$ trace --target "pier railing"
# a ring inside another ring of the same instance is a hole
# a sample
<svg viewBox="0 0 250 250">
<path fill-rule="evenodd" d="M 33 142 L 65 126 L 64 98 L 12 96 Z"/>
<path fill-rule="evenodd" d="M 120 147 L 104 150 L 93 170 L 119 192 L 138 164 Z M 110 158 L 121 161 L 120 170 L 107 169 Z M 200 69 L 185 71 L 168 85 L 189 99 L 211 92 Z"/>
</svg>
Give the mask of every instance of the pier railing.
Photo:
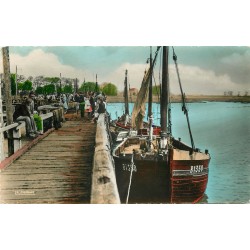
<svg viewBox="0 0 250 250">
<path fill-rule="evenodd" d="M 93 167 L 92 183 L 91 196 L 91 204 L 120 204 L 120 200 L 116 180 L 114 166 L 114 162 L 111 153 L 111 143 L 108 131 L 108 123 L 106 119 L 106 114 L 100 114 L 97 122 L 96 133 L 96 144 L 94 156 Z"/>
<path fill-rule="evenodd" d="M 4 139 L 3 141 L 4 136 L 4 132 L 7 133 L 8 137 L 8 153 L 9 157 L 11 155 L 19 149 L 20 149 L 22 145 L 21 140 L 21 128 L 25 126 L 25 122 L 20 122 L 22 123 L 14 123 L 10 125 L 0 128 L 1 140 L 1 147 L 0 152 L 1 150 L 0 158 L 0 162 L 4 160 L 6 157 L 5 158 L 4 145 Z"/>
<path fill-rule="evenodd" d="M 16 152 L 23 147 L 22 136 L 22 129 L 25 129 L 25 125 L 26 125 L 24 121 L 19 121 L 21 122 L 16 122 L 7 126 L 1 127 L 0 130 L 0 136 L 1 140 L 0 147 L 0 163 L 6 159 L 6 152 L 4 142 L 4 138 L 7 134 L 7 140 L 8 144 L 6 145 L 7 147 L 8 153 L 7 157 L 11 156 Z M 50 125 L 46 129 L 54 127 L 53 126 L 53 112 L 49 112 L 45 114 L 40 114 L 40 116 L 43 122 L 42 123 L 43 132 L 45 132 L 44 129 L 44 121 L 49 120 Z"/>
</svg>

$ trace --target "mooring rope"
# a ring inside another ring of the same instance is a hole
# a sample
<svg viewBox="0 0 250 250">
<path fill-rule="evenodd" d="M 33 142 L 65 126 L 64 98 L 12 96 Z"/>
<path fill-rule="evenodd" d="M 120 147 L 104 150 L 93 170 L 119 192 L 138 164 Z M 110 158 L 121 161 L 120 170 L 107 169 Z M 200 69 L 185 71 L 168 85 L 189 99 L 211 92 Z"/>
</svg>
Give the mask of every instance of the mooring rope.
<svg viewBox="0 0 250 250">
<path fill-rule="evenodd" d="M 132 179 L 132 175 L 134 168 L 135 165 L 133 159 L 134 154 L 132 152 L 131 164 L 131 168 L 130 177 L 128 189 L 126 201 L 126 204 L 128 204 L 129 197 L 130 193 L 131 183 Z"/>
</svg>

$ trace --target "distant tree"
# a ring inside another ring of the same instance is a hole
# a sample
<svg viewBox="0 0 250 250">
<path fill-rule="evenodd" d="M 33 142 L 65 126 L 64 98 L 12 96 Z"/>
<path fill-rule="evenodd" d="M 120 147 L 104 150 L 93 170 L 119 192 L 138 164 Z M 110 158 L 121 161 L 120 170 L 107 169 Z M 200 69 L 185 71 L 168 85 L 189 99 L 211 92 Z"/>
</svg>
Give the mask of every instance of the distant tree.
<svg viewBox="0 0 250 250">
<path fill-rule="evenodd" d="M 51 94 L 55 93 L 55 85 L 53 84 L 49 84 L 45 86 L 44 85 L 43 90 L 44 94 Z"/>
<path fill-rule="evenodd" d="M 37 87 L 41 86 L 44 82 L 44 76 L 38 76 L 34 78 L 33 82 L 35 87 Z"/>
<path fill-rule="evenodd" d="M 25 91 L 31 91 L 32 89 L 32 82 L 28 80 L 27 80 L 23 83 L 22 90 Z"/>
<path fill-rule="evenodd" d="M 56 89 L 58 94 L 64 93 L 63 92 L 63 88 L 58 85 L 57 85 Z"/>
<path fill-rule="evenodd" d="M 117 94 L 117 88 L 114 84 L 110 83 L 106 84 L 105 85 L 102 89 L 102 92 L 106 95 L 112 96 L 116 96 Z"/>
<path fill-rule="evenodd" d="M 34 80 L 33 79 L 33 76 L 29 76 L 28 79 L 30 81 Z"/>
<path fill-rule="evenodd" d="M 19 82 L 18 85 L 18 90 L 22 90 L 23 88 L 23 84 L 25 83 Z"/>
<path fill-rule="evenodd" d="M 73 87 L 70 85 L 65 85 L 63 89 L 63 92 L 66 93 L 73 93 Z"/>
<path fill-rule="evenodd" d="M 79 91 L 83 92 L 92 91 L 96 91 L 96 83 L 94 82 L 84 82 L 86 83 L 82 83 L 81 88 L 80 86 Z M 98 84 L 97 89 L 97 91 L 100 91 L 100 88 Z"/>
<path fill-rule="evenodd" d="M 66 85 L 68 84 L 72 84 L 72 79 L 68 78 L 63 78 Z"/>
<path fill-rule="evenodd" d="M 35 91 L 37 95 L 38 94 L 44 94 L 44 88 L 40 86 L 41 87 L 37 87 Z"/>
<path fill-rule="evenodd" d="M 24 82 L 26 78 L 24 75 L 18 75 L 18 81 L 20 82 Z"/>
<path fill-rule="evenodd" d="M 61 80 L 60 79 L 59 77 L 45 77 L 45 79 L 44 80 L 51 83 L 57 83 Z"/>
</svg>

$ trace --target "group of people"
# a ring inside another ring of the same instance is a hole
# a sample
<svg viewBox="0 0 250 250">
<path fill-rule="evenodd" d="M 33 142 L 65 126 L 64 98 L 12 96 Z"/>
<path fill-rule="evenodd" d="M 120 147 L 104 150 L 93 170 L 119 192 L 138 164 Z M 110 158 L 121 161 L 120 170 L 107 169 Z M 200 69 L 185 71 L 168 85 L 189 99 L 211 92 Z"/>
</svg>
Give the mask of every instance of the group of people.
<svg viewBox="0 0 250 250">
<path fill-rule="evenodd" d="M 64 107 L 64 113 L 67 113 L 68 107 L 69 102 L 72 101 L 76 103 L 76 112 L 80 112 L 81 117 L 84 117 L 86 112 L 88 118 L 94 122 L 96 122 L 98 118 L 100 113 L 106 113 L 106 96 L 102 93 L 88 92 L 84 94 L 80 94 L 70 95 L 66 96 L 65 94 L 61 94 L 59 103 Z M 32 90 L 28 96 L 28 97 L 24 99 L 22 103 L 15 106 L 15 110 L 13 114 L 13 118 L 15 122 L 24 121 L 26 125 L 26 133 L 28 137 L 33 138 L 37 137 L 39 134 L 43 134 L 42 128 L 43 128 L 42 124 L 42 120 L 38 113 L 35 109 L 35 98 L 36 98 L 35 94 Z"/>
<path fill-rule="evenodd" d="M 93 121 L 94 123 L 98 118 L 100 113 L 105 113 L 106 111 L 106 97 L 103 93 L 91 92 L 86 92 L 88 93 L 80 94 L 76 93 L 72 98 L 71 101 L 75 102 L 76 104 L 76 110 L 77 114 L 80 110 L 80 113 L 81 117 L 84 117 L 86 112 L 87 113 L 87 117 Z M 68 107 L 66 105 L 66 111 Z"/>
</svg>

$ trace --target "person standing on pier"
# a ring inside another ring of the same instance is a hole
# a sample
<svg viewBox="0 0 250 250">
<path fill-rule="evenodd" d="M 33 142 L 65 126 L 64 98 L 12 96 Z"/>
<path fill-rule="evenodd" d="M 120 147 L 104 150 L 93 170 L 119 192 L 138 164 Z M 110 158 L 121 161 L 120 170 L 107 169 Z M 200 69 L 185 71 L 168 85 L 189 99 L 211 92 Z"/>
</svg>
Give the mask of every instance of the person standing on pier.
<svg viewBox="0 0 250 250">
<path fill-rule="evenodd" d="M 76 113 L 78 114 L 80 102 L 81 102 L 81 98 L 79 94 L 77 93 L 75 93 L 74 99 L 76 107 Z"/>
<path fill-rule="evenodd" d="M 64 109 L 64 113 L 66 114 L 68 109 L 67 98 L 65 94 L 62 94 L 61 99 Z"/>
<path fill-rule="evenodd" d="M 93 93 L 94 92 L 90 93 L 90 98 L 89 99 L 92 110 L 91 115 L 91 117 L 93 117 L 95 110 L 95 101 L 93 95 L 95 94 Z"/>
<path fill-rule="evenodd" d="M 43 134 L 42 127 L 43 129 L 42 120 L 38 113 L 35 109 L 35 101 L 34 103 L 35 98 L 35 94 L 32 90 L 29 95 L 29 98 L 27 99 L 30 99 L 30 104 L 27 103 L 27 107 L 29 111 L 31 117 L 32 115 L 34 120 L 35 121 L 37 130 L 38 130 L 37 133 L 39 134 Z"/>
<path fill-rule="evenodd" d="M 103 97 L 99 95 L 97 98 L 96 106 L 94 115 L 93 122 L 96 122 L 98 118 L 101 113 L 105 113 L 106 111 L 106 102 L 104 101 L 104 97 Z"/>
<path fill-rule="evenodd" d="M 85 110 L 85 100 L 84 95 L 81 94 L 79 100 L 79 104 L 80 114 L 82 118 L 84 118 Z"/>
<path fill-rule="evenodd" d="M 89 96 L 86 96 L 85 99 L 85 112 L 89 113 L 88 114 L 88 118 L 91 118 L 92 107 L 89 99 Z"/>
</svg>

